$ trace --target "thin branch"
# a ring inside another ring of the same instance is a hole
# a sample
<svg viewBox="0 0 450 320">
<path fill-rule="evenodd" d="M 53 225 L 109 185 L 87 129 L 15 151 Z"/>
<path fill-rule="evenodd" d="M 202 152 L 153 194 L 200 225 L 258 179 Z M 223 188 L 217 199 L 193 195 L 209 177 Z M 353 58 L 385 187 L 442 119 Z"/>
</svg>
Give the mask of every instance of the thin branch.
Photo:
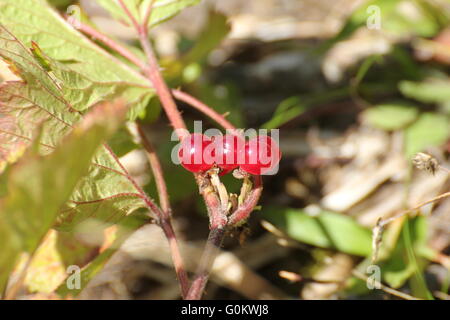
<svg viewBox="0 0 450 320">
<path fill-rule="evenodd" d="M 172 226 L 170 219 L 164 218 L 159 220 L 159 225 L 162 229 L 168 241 L 172 259 L 179 283 L 182 298 L 186 299 L 189 289 L 189 281 L 186 270 L 184 266 L 183 258 L 181 254 L 180 249 L 175 232 Z"/>
<path fill-rule="evenodd" d="M 414 207 L 403 211 L 389 218 L 382 220 L 381 220 L 379 224 L 383 227 L 393 221 L 401 217 L 419 209 L 424 206 L 431 203 L 441 200 L 445 198 L 450 197 L 450 192 L 448 192 L 421 203 Z"/>
<path fill-rule="evenodd" d="M 143 48 L 147 57 L 148 63 L 148 68 L 144 69 L 144 72 L 152 83 L 159 97 L 166 114 L 174 128 L 177 129 L 177 134 L 181 141 L 187 134 L 187 129 L 168 87 L 159 70 L 159 66 L 158 64 L 152 48 L 145 33 L 140 33 L 139 37 Z"/>
<path fill-rule="evenodd" d="M 141 45 L 146 55 L 148 65 L 143 70 L 145 74 L 151 81 L 159 97 L 166 114 L 168 117 L 172 125 L 176 129 L 185 129 L 176 131 L 181 141 L 187 134 L 187 129 L 168 87 L 164 80 L 160 71 L 158 63 L 148 38 L 148 30 L 147 26 L 139 24 L 135 18 L 126 6 L 123 0 L 118 0 L 125 13 L 131 20 L 138 34 Z"/>
<path fill-rule="evenodd" d="M 167 215 L 169 217 L 172 210 L 171 210 L 168 193 L 161 164 L 153 146 L 145 134 L 144 129 L 140 123 L 138 123 L 137 126 L 138 133 L 140 137 L 142 145 L 146 151 L 147 157 L 151 167 L 155 181 L 159 197 L 160 205 L 162 209 Z"/>
<path fill-rule="evenodd" d="M 190 95 L 179 90 L 172 90 L 172 93 L 175 98 L 186 103 L 194 108 L 198 110 L 216 122 L 220 125 L 225 129 L 232 130 L 236 130 L 235 126 L 234 126 L 227 120 L 226 120 L 224 116 L 218 113 L 213 109 L 208 106 Z"/>
</svg>

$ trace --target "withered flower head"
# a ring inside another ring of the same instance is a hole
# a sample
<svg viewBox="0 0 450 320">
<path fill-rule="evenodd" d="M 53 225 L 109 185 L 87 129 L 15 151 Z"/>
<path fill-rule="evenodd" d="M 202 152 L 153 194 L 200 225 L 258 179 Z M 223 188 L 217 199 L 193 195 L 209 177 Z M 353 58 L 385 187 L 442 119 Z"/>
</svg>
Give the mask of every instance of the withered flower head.
<svg viewBox="0 0 450 320">
<path fill-rule="evenodd" d="M 439 162 L 432 156 L 428 154 L 424 153 L 417 153 L 412 160 L 414 166 L 420 170 L 424 170 L 433 174 L 434 176 L 435 172 L 439 169 Z"/>
</svg>

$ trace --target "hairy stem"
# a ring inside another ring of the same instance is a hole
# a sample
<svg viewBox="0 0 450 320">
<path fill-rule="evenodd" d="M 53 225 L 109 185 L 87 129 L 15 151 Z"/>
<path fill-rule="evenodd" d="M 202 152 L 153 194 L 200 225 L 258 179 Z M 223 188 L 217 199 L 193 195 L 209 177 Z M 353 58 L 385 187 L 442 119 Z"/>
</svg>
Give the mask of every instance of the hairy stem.
<svg viewBox="0 0 450 320">
<path fill-rule="evenodd" d="M 206 285 L 208 281 L 211 269 L 215 259 L 223 241 L 225 233 L 225 228 L 212 228 L 207 240 L 203 254 L 199 263 L 199 266 L 196 273 L 195 279 L 194 279 L 187 295 L 187 300 L 200 300 L 203 294 Z"/>
<path fill-rule="evenodd" d="M 161 164 L 157 155 L 151 143 L 147 137 L 141 123 L 137 123 L 137 128 L 141 141 L 142 145 L 146 151 L 147 157 L 151 167 L 155 181 L 158 193 L 160 205 L 163 211 L 169 217 L 172 210 L 171 210 L 168 192 L 167 189 Z"/>
<path fill-rule="evenodd" d="M 186 299 L 189 289 L 189 281 L 186 270 L 184 266 L 184 262 L 179 246 L 176 235 L 171 223 L 170 219 L 164 218 L 160 220 L 159 225 L 162 229 L 168 241 L 172 259 L 179 283 L 182 297 L 184 299 Z"/>
<path fill-rule="evenodd" d="M 226 227 L 233 227 L 246 221 L 252 211 L 257 204 L 262 191 L 262 180 L 260 176 L 254 176 L 254 188 L 243 203 L 228 217 L 224 215 L 219 197 L 214 193 L 215 198 L 209 198 L 208 208 L 210 219 L 210 231 L 206 245 L 195 276 L 193 280 L 187 296 L 188 300 L 200 300 L 209 279 L 209 275 L 212 265 L 225 236 Z M 208 185 L 202 193 L 208 193 L 209 187 Z"/>
<path fill-rule="evenodd" d="M 176 129 L 185 129 L 176 131 L 181 141 L 187 135 L 187 129 L 168 87 L 165 82 L 159 69 L 159 66 L 147 36 L 147 33 L 140 33 L 139 37 L 143 48 L 146 54 L 148 67 L 143 71 L 152 83 L 158 95 L 164 110 L 172 125 Z"/>
</svg>

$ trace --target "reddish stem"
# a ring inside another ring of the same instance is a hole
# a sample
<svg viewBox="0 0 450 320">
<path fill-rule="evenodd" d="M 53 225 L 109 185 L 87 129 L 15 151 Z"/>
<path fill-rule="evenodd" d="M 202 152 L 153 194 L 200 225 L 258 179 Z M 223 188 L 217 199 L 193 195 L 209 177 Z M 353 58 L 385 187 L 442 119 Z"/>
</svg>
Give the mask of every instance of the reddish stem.
<svg viewBox="0 0 450 320">
<path fill-rule="evenodd" d="M 177 133 L 181 141 L 187 134 L 187 129 L 173 98 L 170 91 L 163 78 L 159 70 L 159 66 L 156 59 L 147 37 L 146 33 L 141 33 L 139 36 L 143 48 L 146 54 L 148 62 L 148 68 L 144 69 L 144 73 L 145 73 L 152 83 L 159 97 L 166 114 L 170 121 L 172 125 L 175 129 L 185 129 L 183 130 L 177 130 Z"/>
<path fill-rule="evenodd" d="M 168 241 L 172 259 L 179 283 L 182 297 L 184 299 L 186 298 L 189 290 L 189 280 L 185 269 L 183 260 L 175 233 L 171 223 L 170 218 L 163 218 L 159 220 L 159 225 L 162 229 Z"/>
<path fill-rule="evenodd" d="M 262 180 L 261 176 L 253 176 L 253 189 L 247 197 L 245 201 L 231 214 L 228 220 L 228 226 L 232 227 L 239 225 L 244 222 L 245 222 L 257 204 L 261 195 L 263 187 L 262 186 Z"/>
<path fill-rule="evenodd" d="M 179 90 L 173 89 L 172 93 L 175 98 L 186 103 L 194 108 L 198 110 L 216 122 L 225 129 L 234 131 L 236 130 L 235 126 L 225 119 L 225 117 L 214 110 L 205 104 L 193 97 Z"/>
<path fill-rule="evenodd" d="M 147 157 L 149 161 L 152 170 L 156 185 L 159 197 L 159 200 L 162 210 L 170 216 L 171 210 L 168 192 L 167 189 L 161 164 L 157 155 L 151 143 L 147 137 L 141 124 L 137 123 L 137 128 L 141 141 L 142 145 L 146 151 Z"/>
<path fill-rule="evenodd" d="M 214 217 L 209 216 L 212 222 L 210 233 L 194 279 L 187 295 L 187 300 L 200 300 L 209 279 L 210 270 L 225 235 L 226 228 L 238 225 L 246 220 L 257 204 L 262 191 L 262 181 L 261 176 L 253 176 L 253 181 L 254 185 L 252 190 L 242 205 L 236 209 L 224 224 L 223 219 L 220 219 L 220 212 L 213 213 Z M 220 200 L 218 203 L 218 208 L 220 208 Z M 214 224 L 216 220 L 220 222 Z"/>
</svg>

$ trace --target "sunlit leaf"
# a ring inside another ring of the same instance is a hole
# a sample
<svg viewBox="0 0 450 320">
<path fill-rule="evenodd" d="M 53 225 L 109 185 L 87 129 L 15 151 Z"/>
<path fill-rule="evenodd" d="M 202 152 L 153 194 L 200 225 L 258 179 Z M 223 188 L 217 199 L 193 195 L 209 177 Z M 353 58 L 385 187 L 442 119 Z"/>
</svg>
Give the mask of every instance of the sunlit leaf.
<svg viewBox="0 0 450 320">
<path fill-rule="evenodd" d="M 97 99 L 92 101 L 87 88 L 87 93 L 82 90 L 74 90 L 71 86 L 83 77 L 73 71 L 65 69 L 48 57 L 48 62 L 54 75 L 58 75 L 59 83 L 55 83 L 54 79 L 39 63 L 31 52 L 8 31 L 0 27 L 0 43 L 4 44 L 4 48 L 0 48 L 0 55 L 11 57 L 20 73 L 25 82 L 9 82 L 0 86 L 0 113 L 7 116 L 0 119 L 0 140 L 2 144 L 2 158 L 7 159 L 19 149 L 30 144 L 35 138 L 35 132 L 38 125 L 42 127 L 41 133 L 39 137 L 39 149 L 42 154 L 48 154 L 56 148 L 62 138 L 71 132 L 75 124 L 82 120 L 82 115 L 73 108 L 81 100 L 95 103 Z M 93 217 L 113 223 L 142 205 L 142 201 L 136 194 L 136 187 L 109 147 L 105 145 L 94 157 L 88 175 L 79 182 L 78 187 L 73 194 L 70 202 L 63 207 L 58 218 L 58 227 L 67 231 L 75 225 L 88 217 Z"/>
<path fill-rule="evenodd" d="M 33 40 L 40 47 L 41 51 L 56 62 L 63 63 L 72 71 L 76 72 L 78 76 L 65 72 L 65 76 L 74 78 L 67 84 L 74 92 L 86 90 L 94 92 L 93 101 L 101 94 L 97 90 L 102 90 L 111 93 L 115 91 L 117 86 L 122 86 L 122 95 L 131 105 L 129 116 L 134 119 L 147 104 L 148 100 L 153 94 L 148 82 L 144 77 L 88 40 L 72 26 L 61 18 L 58 13 L 54 10 L 43 0 L 1 0 L 0 5 L 0 24 L 4 25 L 11 33 L 21 41 L 26 48 L 30 48 Z M 8 38 L 2 30 L 2 39 L 3 56 L 8 46 Z M 11 58 L 8 58 L 16 63 L 26 64 L 28 59 L 19 57 Z M 61 74 L 56 74 L 59 68 L 55 71 L 55 78 L 61 78 Z M 96 83 L 94 88 L 91 83 Z M 66 79 L 58 79 L 64 82 Z M 103 86 L 103 90 L 97 88 Z M 71 101 L 74 105 L 77 101 Z"/>
<path fill-rule="evenodd" d="M 103 140 L 109 136 L 116 128 L 121 117 L 118 105 L 105 105 L 100 109 L 96 109 L 94 114 L 90 115 L 81 125 L 76 127 L 69 136 L 64 139 L 62 144 L 58 144 L 50 155 L 44 156 L 37 154 L 33 148 L 29 150 L 27 155 L 11 168 L 8 178 L 8 187 L 6 197 L 0 201 L 0 241 L 2 245 L 2 255 L 0 255 L 0 291 L 4 289 L 5 282 L 20 252 L 25 251 L 32 253 L 37 247 L 42 238 L 54 224 L 60 209 L 68 200 L 82 177 L 88 172 L 92 159 Z M 114 119 L 108 119 L 108 115 L 116 114 Z M 125 111 L 122 106 L 122 117 Z"/>
<path fill-rule="evenodd" d="M 426 147 L 438 146 L 444 143 L 450 135 L 450 120 L 448 116 L 429 112 L 431 113 L 425 113 L 420 116 L 416 122 L 415 122 L 405 130 L 405 153 L 407 158 L 410 158 L 418 152 L 425 151 Z"/>
<path fill-rule="evenodd" d="M 429 81 L 419 82 L 403 81 L 399 83 L 399 88 L 403 95 L 407 97 L 412 98 L 419 101 L 427 103 L 446 103 L 450 102 L 450 81 L 440 80 L 427 80 Z"/>
<path fill-rule="evenodd" d="M 29 293 L 51 293 L 55 291 L 61 283 L 67 276 L 67 271 L 69 266 L 77 266 L 82 267 L 89 258 L 99 250 L 82 243 L 70 234 L 50 230 L 33 255 L 30 263 L 26 269 L 26 275 L 23 284 Z M 16 265 L 17 272 L 21 272 L 26 262 L 26 258 L 23 263 Z"/>
</svg>

